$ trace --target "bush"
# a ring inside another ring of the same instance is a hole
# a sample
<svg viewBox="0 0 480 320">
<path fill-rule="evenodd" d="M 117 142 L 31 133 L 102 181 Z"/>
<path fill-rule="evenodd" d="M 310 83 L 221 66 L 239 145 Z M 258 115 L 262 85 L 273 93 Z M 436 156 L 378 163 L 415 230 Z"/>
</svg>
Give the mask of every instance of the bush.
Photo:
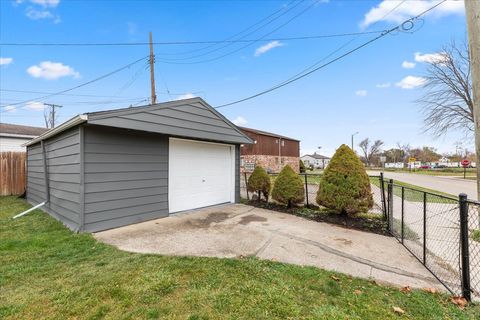
<svg viewBox="0 0 480 320">
<path fill-rule="evenodd" d="M 289 208 L 293 205 L 303 202 L 305 197 L 303 181 L 293 169 L 287 164 L 281 171 L 278 176 L 275 180 L 274 186 L 272 192 L 272 198 L 281 203 L 286 204 Z"/>
<path fill-rule="evenodd" d="M 301 160 L 299 160 L 299 169 L 300 173 L 305 173 L 306 169 L 303 161 Z"/>
<path fill-rule="evenodd" d="M 343 214 L 348 214 L 353 215 L 361 212 L 365 212 L 372 208 L 373 204 L 373 200 L 369 178 L 363 165 L 358 156 L 346 145 L 342 145 L 337 150 L 323 174 L 320 180 L 319 188 L 316 199 L 318 204 Z"/>
<path fill-rule="evenodd" d="M 260 166 L 256 166 L 254 170 L 248 179 L 247 187 L 249 191 L 258 193 L 258 199 L 261 200 L 261 194 L 263 194 L 268 203 L 268 199 L 271 187 L 271 181 L 269 176 L 265 170 Z"/>
</svg>

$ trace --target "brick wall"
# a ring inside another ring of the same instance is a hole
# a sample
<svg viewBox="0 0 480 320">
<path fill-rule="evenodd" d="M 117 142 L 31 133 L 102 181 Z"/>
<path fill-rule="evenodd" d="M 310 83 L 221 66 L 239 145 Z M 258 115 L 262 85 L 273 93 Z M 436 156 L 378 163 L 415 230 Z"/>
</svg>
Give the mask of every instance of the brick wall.
<svg viewBox="0 0 480 320">
<path fill-rule="evenodd" d="M 264 169 L 273 173 L 279 173 L 284 166 L 288 164 L 292 167 L 295 172 L 299 173 L 299 157 L 283 157 L 264 155 L 242 155 L 241 158 L 241 172 L 249 172 L 253 171 L 254 167 L 258 165 L 263 167 Z"/>
</svg>

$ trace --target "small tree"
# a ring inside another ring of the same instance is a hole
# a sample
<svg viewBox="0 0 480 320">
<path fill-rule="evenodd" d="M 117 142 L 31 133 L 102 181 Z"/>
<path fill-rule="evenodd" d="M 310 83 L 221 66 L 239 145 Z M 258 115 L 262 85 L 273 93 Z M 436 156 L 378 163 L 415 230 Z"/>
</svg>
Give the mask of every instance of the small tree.
<svg viewBox="0 0 480 320">
<path fill-rule="evenodd" d="M 302 179 L 298 175 L 289 165 L 286 165 L 281 171 L 278 176 L 275 180 L 274 186 L 272 192 L 272 198 L 281 203 L 287 205 L 288 209 L 293 205 L 304 202 L 305 194 L 304 187 Z"/>
<path fill-rule="evenodd" d="M 303 161 L 301 160 L 299 160 L 299 167 L 300 173 L 305 173 L 306 169 Z"/>
<path fill-rule="evenodd" d="M 271 181 L 269 176 L 265 170 L 260 166 L 256 166 L 250 177 L 248 179 L 247 187 L 249 191 L 258 193 L 258 199 L 261 200 L 261 195 L 263 194 L 267 202 L 268 202 L 269 195 L 271 187 Z"/>
<path fill-rule="evenodd" d="M 347 145 L 342 145 L 337 150 L 326 169 L 321 179 L 316 199 L 318 204 L 337 211 L 342 214 L 348 214 L 353 215 L 359 212 L 364 212 L 373 207 L 373 200 L 369 178 L 362 163 L 356 154 Z"/>
</svg>

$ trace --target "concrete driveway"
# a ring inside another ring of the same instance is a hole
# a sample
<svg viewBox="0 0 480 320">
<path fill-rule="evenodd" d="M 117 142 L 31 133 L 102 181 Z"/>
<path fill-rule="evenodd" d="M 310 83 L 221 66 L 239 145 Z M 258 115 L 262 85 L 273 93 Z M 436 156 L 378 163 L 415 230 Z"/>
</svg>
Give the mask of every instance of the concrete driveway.
<svg viewBox="0 0 480 320">
<path fill-rule="evenodd" d="M 183 213 L 164 218 L 101 232 L 94 234 L 96 239 L 115 246 L 122 250 L 143 253 L 156 253 L 164 255 L 199 256 L 230 258 L 245 256 L 255 256 L 259 258 L 294 264 L 314 266 L 398 286 L 409 286 L 418 288 L 433 287 L 444 290 L 442 285 L 410 254 L 393 238 L 344 228 L 324 223 L 315 222 L 291 215 L 239 204 L 212 207 Z"/>
</svg>

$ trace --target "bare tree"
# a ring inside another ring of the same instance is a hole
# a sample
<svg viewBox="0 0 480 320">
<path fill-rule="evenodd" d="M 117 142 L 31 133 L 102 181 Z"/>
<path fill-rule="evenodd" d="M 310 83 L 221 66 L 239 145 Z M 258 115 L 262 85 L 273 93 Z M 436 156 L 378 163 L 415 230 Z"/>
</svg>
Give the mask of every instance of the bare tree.
<svg viewBox="0 0 480 320">
<path fill-rule="evenodd" d="M 370 139 L 366 138 L 359 143 L 359 146 L 363 154 L 363 157 L 365 161 L 367 166 L 371 165 L 374 158 L 379 154 L 384 143 L 384 142 L 380 140 L 375 140 L 371 145 Z"/>
<path fill-rule="evenodd" d="M 473 132 L 474 127 L 473 112 L 472 84 L 470 76 L 470 62 L 467 44 L 464 44 L 459 48 L 453 40 L 449 45 L 445 46 L 437 58 L 433 58 L 428 61 L 427 75 L 425 75 L 424 94 L 417 102 L 422 108 L 422 112 L 424 116 L 424 130 L 430 132 L 437 136 L 441 136 L 451 129 L 460 129 L 468 133 Z"/>
</svg>

